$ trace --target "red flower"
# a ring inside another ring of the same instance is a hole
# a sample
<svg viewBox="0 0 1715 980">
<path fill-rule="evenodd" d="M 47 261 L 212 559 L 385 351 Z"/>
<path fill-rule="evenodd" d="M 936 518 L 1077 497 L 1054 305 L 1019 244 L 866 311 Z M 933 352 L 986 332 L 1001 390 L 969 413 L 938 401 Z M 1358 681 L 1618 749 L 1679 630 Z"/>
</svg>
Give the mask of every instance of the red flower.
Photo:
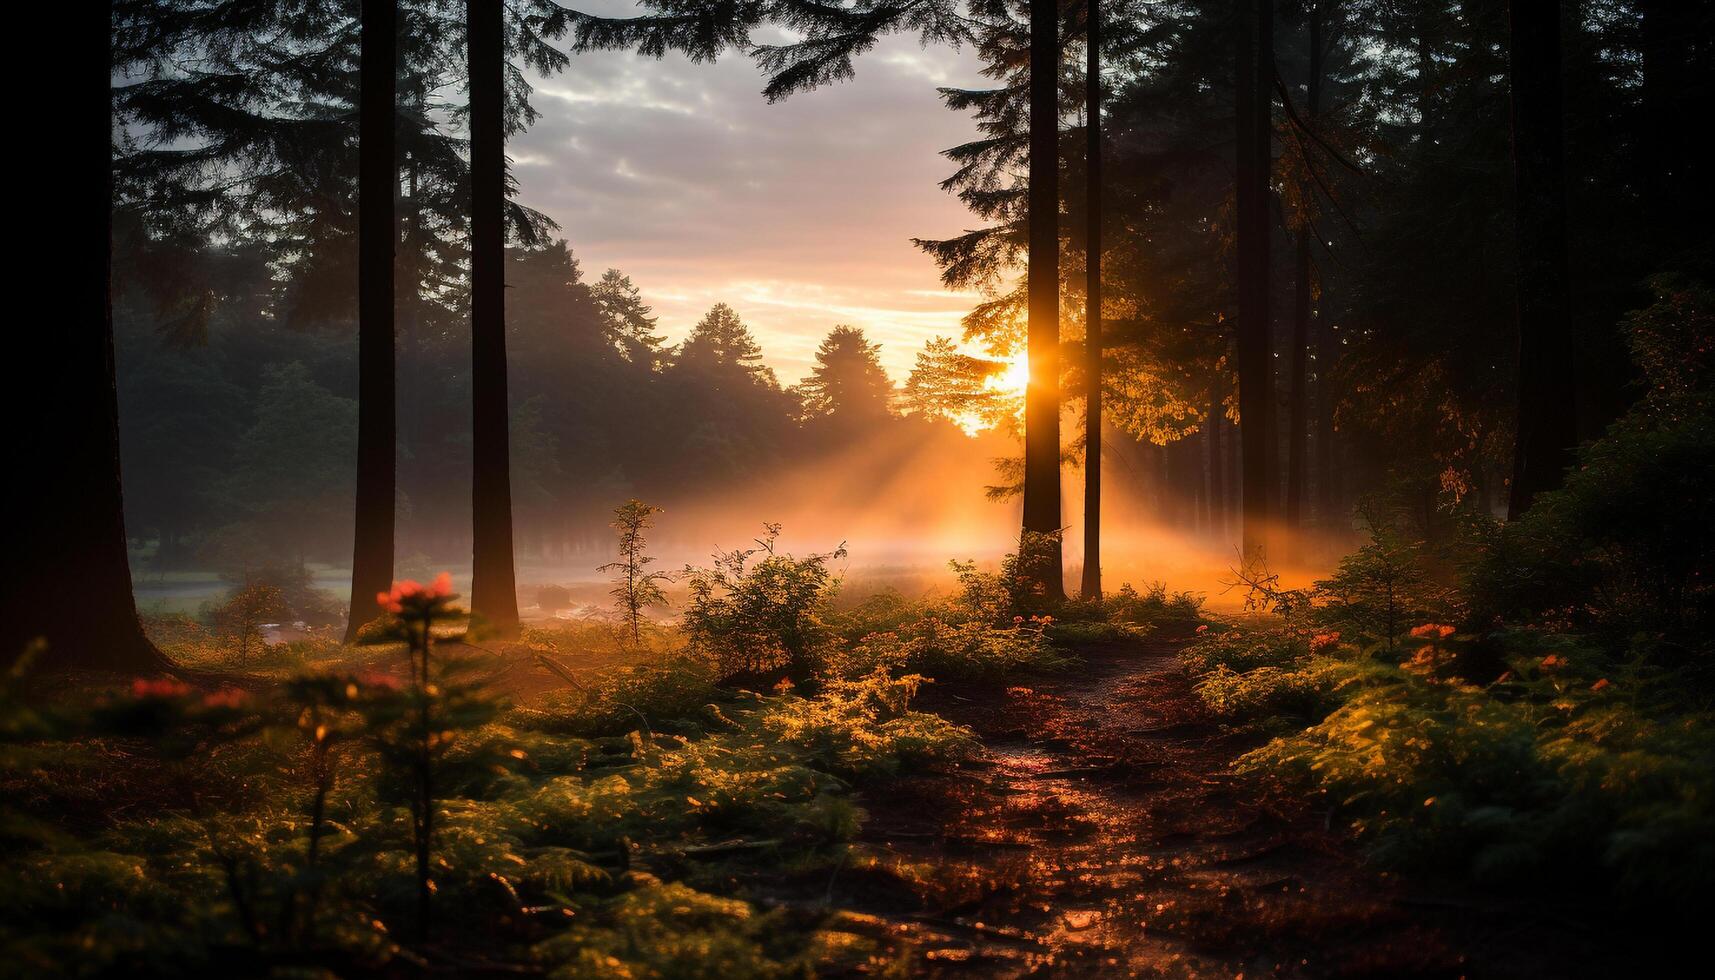
<svg viewBox="0 0 1715 980">
<path fill-rule="evenodd" d="M 449 571 L 442 571 L 435 578 L 426 590 L 426 595 L 432 598 L 443 598 L 452 595 L 452 583 Z"/>
<path fill-rule="evenodd" d="M 385 611 L 395 614 L 403 613 L 406 603 L 418 606 L 432 605 L 452 595 L 452 582 L 449 572 L 443 571 L 427 586 L 414 580 L 402 580 L 394 583 L 390 592 L 376 594 L 377 604 Z"/>
<path fill-rule="evenodd" d="M 183 697 L 189 693 L 188 686 L 177 680 L 170 678 L 152 679 L 138 678 L 133 681 L 132 690 L 133 696 L 137 698 L 172 698 Z"/>
<path fill-rule="evenodd" d="M 1611 686 L 1610 681 L 1604 678 L 1600 679 L 1591 686 L 1590 690 L 1594 692 L 1599 692 Z"/>
<path fill-rule="evenodd" d="M 203 697 L 203 706 L 213 708 L 240 708 L 247 699 L 247 695 L 244 691 L 237 688 L 227 688 L 218 691 L 212 692 Z"/>
<path fill-rule="evenodd" d="M 1198 634 L 1205 634 L 1209 629 L 1208 624 L 1200 624 L 1195 631 Z"/>
</svg>

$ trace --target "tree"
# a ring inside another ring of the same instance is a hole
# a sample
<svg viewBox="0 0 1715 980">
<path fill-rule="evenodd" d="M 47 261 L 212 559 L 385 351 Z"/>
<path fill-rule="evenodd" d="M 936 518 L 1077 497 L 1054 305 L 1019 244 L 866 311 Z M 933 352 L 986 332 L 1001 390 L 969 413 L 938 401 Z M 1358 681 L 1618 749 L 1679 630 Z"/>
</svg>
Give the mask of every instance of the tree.
<svg viewBox="0 0 1715 980">
<path fill-rule="evenodd" d="M 806 417 L 832 420 L 844 424 L 872 423 L 889 415 L 893 387 L 879 359 L 880 345 L 868 341 L 862 329 L 838 324 L 819 345 L 811 375 L 798 386 Z"/>
<path fill-rule="evenodd" d="M 1027 303 L 1027 350 L 1028 376 L 1025 411 L 1025 447 L 1023 509 L 1023 534 L 1041 536 L 1022 572 L 1036 581 L 1050 600 L 1064 597 L 1059 536 L 1061 529 L 1059 413 L 1059 196 L 1058 192 L 1059 128 L 1058 75 L 1061 61 L 1056 0 L 1030 0 L 1030 94 Z"/>
<path fill-rule="evenodd" d="M 133 598 L 122 497 L 112 302 L 112 197 L 111 4 L 89 2 L 71 7 L 72 26 L 55 25 L 82 45 L 83 58 L 72 72 L 79 95 L 73 117 L 90 137 L 90 145 L 68 155 L 80 187 L 103 187 L 102 195 L 88 195 L 88 221 L 59 221 L 46 226 L 57 247 L 52 254 L 86 257 L 88 286 L 72 290 L 71 323 L 40 333 L 41 352 L 30 361 L 56 380 L 23 417 L 19 478 L 13 481 L 23 519 L 9 550 L 18 574 L 9 575 L 0 616 L 0 641 L 9 660 L 38 640 L 46 640 L 48 665 L 55 669 L 86 668 L 145 673 L 169 668 L 168 661 L 143 633 Z"/>
<path fill-rule="evenodd" d="M 770 382 L 774 380 L 773 370 L 762 363 L 762 352 L 749 328 L 729 305 L 717 302 L 692 329 L 679 351 L 676 363 L 677 367 L 738 375 L 753 381 Z"/>
<path fill-rule="evenodd" d="M 1518 344 L 1516 441 L 1508 518 L 1521 517 L 1537 494 L 1559 487 L 1577 442 L 1575 355 L 1567 328 L 1570 318 L 1565 173 L 1562 121 L 1559 0 L 1513 0 L 1510 6 L 1509 43 L 1516 212 Z"/>
<path fill-rule="evenodd" d="M 640 291 L 629 278 L 617 269 L 608 269 L 591 289 L 605 322 L 605 328 L 628 362 L 651 372 L 657 368 L 665 355 L 663 338 L 657 331 L 657 318 L 651 315 L 651 307 L 643 303 Z"/>
<path fill-rule="evenodd" d="M 914 366 L 901 393 L 901 407 L 906 413 L 944 419 L 963 425 L 986 428 L 1015 426 L 1020 406 L 1003 392 L 989 385 L 987 381 L 1007 369 L 1006 362 L 963 353 L 952 339 L 945 337 L 931 338 L 916 356 Z"/>
<path fill-rule="evenodd" d="M 236 644 L 237 659 L 240 665 L 246 664 L 253 643 L 265 642 L 260 628 L 270 621 L 281 619 L 291 613 L 283 589 L 275 585 L 247 581 L 212 612 L 212 618 L 217 628 L 231 638 Z"/>
<path fill-rule="evenodd" d="M 1100 17 L 1098 0 L 1087 0 L 1085 102 L 1086 124 L 1086 243 L 1085 380 L 1085 437 L 1084 564 L 1081 586 L 1082 598 L 1095 601 L 1101 597 L 1100 544 L 1102 483 L 1101 456 L 1103 360 L 1102 289 L 1101 277 L 1102 217 L 1101 159 L 1102 155 Z"/>
<path fill-rule="evenodd" d="M 1310 223 L 1301 219 L 1295 235 L 1294 278 L 1295 291 L 1290 353 L 1287 481 L 1284 520 L 1288 527 L 1296 528 L 1301 524 L 1307 476 L 1308 398 L 1308 353 L 1311 324 L 1314 315 Z M 1307 125 L 1313 125 L 1319 111 L 1322 68 L 1322 21 L 1321 0 L 1310 0 L 1307 12 L 1309 67 L 1305 86 L 1306 102 L 1304 117 Z"/>
<path fill-rule="evenodd" d="M 1270 353 L 1269 282 L 1270 240 L 1269 190 L 1274 74 L 1272 43 L 1272 0 L 1246 0 L 1238 23 L 1236 106 L 1237 346 L 1242 457 L 1243 554 L 1249 559 L 1264 555 L 1271 510 L 1269 497 L 1273 481 L 1272 359 Z"/>
<path fill-rule="evenodd" d="M 634 498 L 615 509 L 611 526 L 618 533 L 620 560 L 598 567 L 601 572 L 618 572 L 614 589 L 610 592 L 635 644 L 641 641 L 642 610 L 667 603 L 661 583 L 670 579 L 666 573 L 648 571 L 647 566 L 656 560 L 645 554 L 646 542 L 644 533 L 652 524 L 653 515 L 661 512 L 661 508 L 645 504 Z"/>
<path fill-rule="evenodd" d="M 354 642 L 364 619 L 357 611 L 365 609 L 373 596 L 390 588 L 393 580 L 396 480 L 395 288 L 394 275 L 398 173 L 394 151 L 397 11 L 395 0 L 363 0 L 359 107 L 358 252 L 359 411 L 352 576 L 346 643 Z"/>
<path fill-rule="evenodd" d="M 507 187 L 505 155 L 506 98 L 505 5 L 494 0 L 467 0 L 467 20 L 471 149 L 471 293 L 473 444 L 472 523 L 473 544 L 472 613 L 501 636 L 516 634 L 518 626 L 510 479 L 509 418 L 504 285 Z"/>
</svg>

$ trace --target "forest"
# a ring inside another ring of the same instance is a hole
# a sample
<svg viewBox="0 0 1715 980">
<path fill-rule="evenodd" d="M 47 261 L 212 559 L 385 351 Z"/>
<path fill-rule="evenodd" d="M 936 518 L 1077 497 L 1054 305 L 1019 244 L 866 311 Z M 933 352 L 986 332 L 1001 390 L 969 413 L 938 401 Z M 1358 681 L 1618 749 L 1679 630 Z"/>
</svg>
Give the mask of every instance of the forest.
<svg viewBox="0 0 1715 980">
<path fill-rule="evenodd" d="M 1715 77 L 1715 4 L 1647 0 L 111 0 L 22 10 L 24 34 L 67 41 L 67 86 L 21 95 L 37 186 L 15 226 L 50 300 L 14 332 L 15 510 L 0 638 L 0 971 L 9 976 L 578 977 L 1678 977 L 1702 972 L 1696 903 L 1715 879 L 1715 201 L 1698 136 Z M 760 127 L 807 102 L 851 129 L 834 153 L 784 124 L 769 142 L 834 198 L 931 192 L 957 204 L 961 229 L 862 199 L 876 225 L 726 226 L 728 253 L 773 238 L 772 260 L 712 294 L 650 262 L 642 215 L 589 219 L 615 180 L 672 203 L 687 240 L 717 221 L 704 194 L 771 194 L 760 144 L 718 161 L 700 144 L 636 145 L 591 167 L 592 117 L 621 127 L 660 107 L 657 90 L 579 91 L 599 58 L 684 94 L 668 117 L 723 119 L 709 73 L 743 67 Z M 802 232 L 848 249 L 855 284 L 869 233 L 902 243 L 959 319 L 943 332 L 832 299 L 800 324 L 748 283 L 788 273 Z M 882 72 L 921 87 L 947 128 L 935 187 L 858 187 L 864 169 L 905 152 L 907 121 L 862 96 Z M 638 176 L 660 152 L 708 165 L 704 185 Z M 630 252 L 603 229 L 637 218 Z"/>
</svg>

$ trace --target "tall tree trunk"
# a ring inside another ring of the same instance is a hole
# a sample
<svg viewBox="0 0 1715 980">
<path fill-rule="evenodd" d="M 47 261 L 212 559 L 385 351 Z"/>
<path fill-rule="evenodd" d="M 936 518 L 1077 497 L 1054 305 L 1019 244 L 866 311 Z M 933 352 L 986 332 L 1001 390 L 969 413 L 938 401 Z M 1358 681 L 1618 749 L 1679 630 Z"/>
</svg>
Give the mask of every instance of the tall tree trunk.
<svg viewBox="0 0 1715 980">
<path fill-rule="evenodd" d="M 1307 396 L 1308 351 L 1313 289 L 1311 279 L 1310 232 L 1307 226 L 1298 231 L 1296 238 L 1294 319 L 1292 329 L 1288 418 L 1288 454 L 1285 511 L 1283 517 L 1285 526 L 1295 529 L 1301 527 L 1306 476 L 1308 411 Z"/>
<path fill-rule="evenodd" d="M 1102 481 L 1101 456 L 1103 358 L 1102 289 L 1102 202 L 1101 169 L 1102 144 L 1100 56 L 1100 32 L 1098 0 L 1087 0 L 1086 81 L 1086 190 L 1087 200 L 1085 377 L 1086 381 L 1084 541 L 1085 555 L 1080 594 L 1088 601 L 1101 598 L 1100 547 Z"/>
<path fill-rule="evenodd" d="M 1308 396 L 1308 350 L 1314 299 L 1313 267 L 1311 257 L 1311 228 L 1307 216 L 1297 233 L 1295 264 L 1295 303 L 1292 341 L 1289 419 L 1288 481 L 1285 519 L 1288 526 L 1298 528 L 1302 524 L 1307 480 Z M 1308 13 L 1308 35 L 1309 53 L 1305 120 L 1307 126 L 1314 127 L 1318 118 L 1323 57 L 1321 0 L 1312 0 Z"/>
<path fill-rule="evenodd" d="M 471 217 L 473 458 L 473 557 L 472 612 L 500 636 L 516 634 L 518 626 L 510 480 L 508 384 L 504 303 L 505 185 L 504 132 L 504 4 L 497 0 L 467 0 L 468 58 L 469 65 L 472 209 Z"/>
<path fill-rule="evenodd" d="M 1210 399 L 1207 437 L 1210 445 L 1211 519 L 1211 530 L 1213 536 L 1224 543 L 1229 530 L 1227 480 L 1223 442 L 1223 424 L 1224 408 L 1219 392 L 1211 394 Z"/>
<path fill-rule="evenodd" d="M 91 144 L 67 156 L 72 166 L 84 168 L 68 185 L 104 188 L 101 198 L 90 197 L 88 219 L 47 225 L 53 243 L 44 254 L 89 257 L 88 273 L 79 261 L 69 267 L 89 277 L 85 288 L 70 290 L 72 318 L 64 327 L 37 331 L 28 343 L 40 346 L 27 362 L 55 383 L 14 410 L 23 451 L 14 461 L 14 532 L 8 543 L 8 572 L 0 614 L 0 663 L 10 663 L 34 641 L 45 640 L 48 648 L 41 669 L 96 669 L 150 674 L 172 666 L 144 635 L 135 608 L 123 515 L 112 307 L 111 4 L 72 4 L 70 37 L 87 52 L 83 68 L 72 72 L 81 99 L 76 108 Z M 92 226 L 105 229 L 100 239 L 89 233 Z M 99 285 L 92 269 L 101 266 Z"/>
<path fill-rule="evenodd" d="M 1028 187 L 1027 342 L 1028 378 L 1026 402 L 1023 531 L 1044 536 L 1035 541 L 1024 570 L 1050 599 L 1064 598 L 1060 542 L 1061 518 L 1059 459 L 1059 435 L 1058 126 L 1057 74 L 1059 65 L 1058 6 L 1053 0 L 1031 0 L 1030 115 Z"/>
<path fill-rule="evenodd" d="M 1338 348 L 1331 323 L 1326 317 L 1316 317 L 1314 322 L 1316 340 L 1317 362 L 1316 409 L 1316 512 L 1319 525 L 1332 526 L 1341 519 L 1335 488 L 1334 392 L 1331 375 L 1338 358 Z"/>
<path fill-rule="evenodd" d="M 1577 432 L 1575 360 L 1570 321 L 1560 66 L 1560 0 L 1513 0 L 1510 11 L 1510 63 L 1518 264 L 1518 414 L 1513 479 L 1509 504 L 1509 519 L 1524 514 L 1537 494 L 1559 487 L 1573 456 Z"/>
<path fill-rule="evenodd" d="M 1236 198 L 1238 305 L 1236 326 L 1242 456 L 1243 553 L 1247 560 L 1265 555 L 1270 518 L 1270 492 L 1273 481 L 1273 388 L 1269 314 L 1269 269 L 1270 237 L 1268 187 L 1270 163 L 1273 68 L 1272 45 L 1272 0 L 1241 0 L 1238 22 L 1236 115 L 1237 171 Z"/>
<path fill-rule="evenodd" d="M 396 0 L 362 0 L 359 130 L 359 364 L 359 411 L 354 550 L 347 642 L 355 641 L 359 627 L 375 614 L 374 597 L 391 586 L 395 545 L 396 449 L 395 263 L 397 175 L 395 145 L 397 42 Z"/>
</svg>

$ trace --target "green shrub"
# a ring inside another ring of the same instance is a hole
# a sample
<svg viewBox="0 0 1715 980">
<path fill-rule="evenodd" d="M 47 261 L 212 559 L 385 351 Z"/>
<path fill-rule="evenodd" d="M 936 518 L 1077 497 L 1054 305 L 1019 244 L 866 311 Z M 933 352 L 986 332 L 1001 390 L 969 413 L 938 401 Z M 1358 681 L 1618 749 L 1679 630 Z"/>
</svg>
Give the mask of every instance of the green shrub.
<svg viewBox="0 0 1715 980">
<path fill-rule="evenodd" d="M 833 772 L 861 779 L 890 774 L 904 765 L 951 761 L 966 756 L 973 744 L 971 733 L 935 715 L 910 712 L 907 705 L 925 679 L 915 674 L 895 678 L 880 670 L 864 678 L 828 681 L 823 693 L 813 699 L 788 698 L 779 702 L 763 716 L 763 726 L 783 743 L 807 750 L 810 758 Z"/>
<path fill-rule="evenodd" d="M 508 722 L 524 729 L 589 738 L 622 735 L 644 726 L 657 731 L 665 722 L 700 716 L 704 706 L 721 698 L 711 668 L 704 662 L 681 657 L 607 671 L 583 690 L 562 690 L 545 693 L 509 713 Z"/>
<path fill-rule="evenodd" d="M 1119 590 L 1103 598 L 1102 611 L 1109 621 L 1151 626 L 1194 623 L 1200 618 L 1203 601 L 1201 597 L 1188 592 L 1169 592 L 1165 582 L 1150 583 L 1146 591 L 1141 592 L 1129 583 L 1123 583 Z"/>
<path fill-rule="evenodd" d="M 768 524 L 756 547 L 719 554 L 712 568 L 686 568 L 690 596 L 681 627 L 693 650 L 712 664 L 720 676 L 783 670 L 795 677 L 807 677 L 833 635 L 826 621 L 839 584 L 830 563 L 845 556 L 845 548 L 800 559 L 774 552 L 781 525 Z"/>
<path fill-rule="evenodd" d="M 830 678 L 863 678 L 880 669 L 891 673 L 914 672 L 931 677 L 971 681 L 1001 679 L 1021 673 L 1057 671 L 1076 663 L 1049 640 L 1052 619 L 1018 617 L 1018 622 L 1002 629 L 979 620 L 948 621 L 928 611 L 919 618 L 888 632 L 871 633 L 852 645 L 831 650 L 825 655 L 822 676 Z"/>
<path fill-rule="evenodd" d="M 1278 624 L 1271 624 L 1260 628 L 1215 628 L 1199 633 L 1198 638 L 1179 652 L 1180 661 L 1193 676 L 1197 677 L 1221 668 L 1241 672 L 1260 667 L 1290 667 L 1303 662 L 1310 654 L 1308 642 L 1300 632 Z"/>
<path fill-rule="evenodd" d="M 1195 687 L 1196 692 L 1210 712 L 1225 721 L 1250 721 L 1281 716 L 1313 720 L 1321 718 L 1332 705 L 1331 694 L 1339 676 L 1338 663 L 1317 658 L 1299 667 L 1260 666 L 1241 673 L 1221 664 L 1200 678 Z"/>
</svg>

